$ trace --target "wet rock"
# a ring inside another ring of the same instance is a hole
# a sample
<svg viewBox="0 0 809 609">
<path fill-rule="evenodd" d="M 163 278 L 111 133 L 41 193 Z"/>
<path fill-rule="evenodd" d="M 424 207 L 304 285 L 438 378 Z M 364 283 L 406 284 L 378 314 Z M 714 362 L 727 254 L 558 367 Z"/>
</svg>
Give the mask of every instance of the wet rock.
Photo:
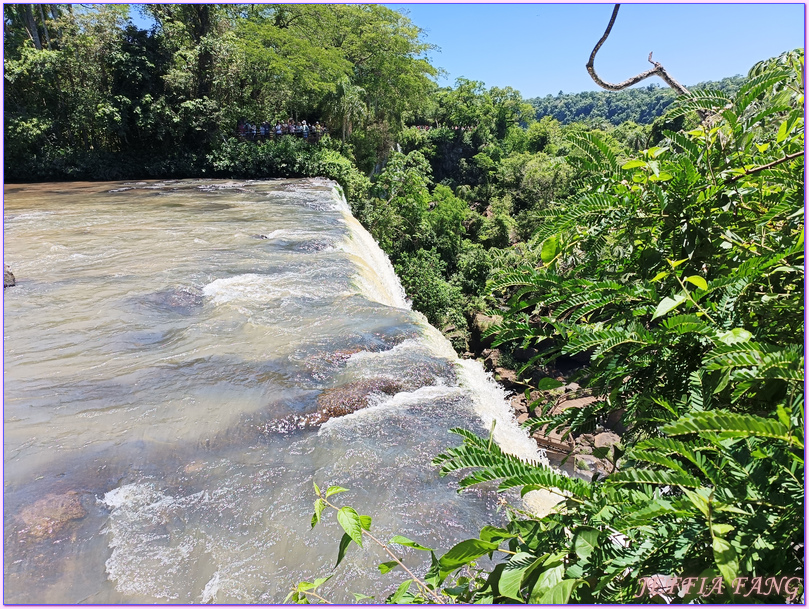
<svg viewBox="0 0 809 609">
<path fill-rule="evenodd" d="M 32 504 L 23 508 L 18 516 L 24 527 L 19 533 L 24 536 L 33 539 L 40 540 L 55 535 L 67 526 L 72 521 L 83 518 L 87 513 L 80 501 L 78 493 L 71 491 L 63 494 L 49 494 Z"/>
<path fill-rule="evenodd" d="M 530 347 L 527 348 L 515 347 L 512 352 L 514 359 L 522 363 L 527 363 L 534 357 L 540 353 L 537 349 Z"/>
<path fill-rule="evenodd" d="M 480 348 L 490 347 L 494 338 L 493 336 L 485 337 L 482 335 L 492 327 L 502 322 L 502 316 L 489 316 L 477 312 L 474 316 L 470 325 L 471 335 L 471 343 Z"/>
<path fill-rule="evenodd" d="M 497 367 L 494 371 L 496 380 L 500 382 L 506 389 L 514 389 L 523 385 L 519 382 L 517 373 L 513 370 Z"/>
<path fill-rule="evenodd" d="M 527 412 L 520 414 L 517 418 L 517 423 L 521 425 L 529 419 L 529 414 Z"/>
<path fill-rule="evenodd" d="M 594 448 L 609 448 L 616 444 L 620 443 L 621 439 L 618 435 L 612 432 L 602 432 L 595 436 L 593 443 Z"/>
<path fill-rule="evenodd" d="M 565 438 L 563 438 L 565 430 L 556 429 L 548 433 L 546 424 L 532 434 L 539 447 L 550 449 L 561 452 L 568 453 L 572 451 L 574 444 L 569 435 Z"/>
<path fill-rule="evenodd" d="M 512 409 L 518 414 L 528 413 L 528 405 L 524 394 L 521 393 L 511 397 L 510 401 Z"/>
<path fill-rule="evenodd" d="M 601 477 L 607 476 L 608 472 L 604 462 L 591 455 L 580 455 L 575 457 L 575 466 L 574 473 L 586 480 L 591 481 L 597 473 Z"/>
<path fill-rule="evenodd" d="M 482 356 L 484 357 L 484 366 L 486 370 L 491 371 L 495 370 L 495 368 L 499 367 L 499 363 L 501 356 L 501 352 L 497 349 L 487 349 L 482 352 Z"/>
<path fill-rule="evenodd" d="M 567 400 L 559 404 L 558 408 L 560 412 L 566 410 L 570 408 L 581 408 L 589 405 L 599 400 L 591 395 L 586 397 L 578 398 L 570 400 Z"/>
<path fill-rule="evenodd" d="M 327 240 L 315 240 L 313 241 L 306 241 L 296 246 L 296 251 L 307 252 L 319 252 L 334 247 L 334 243 Z"/>
<path fill-rule="evenodd" d="M 196 309 L 204 304 L 204 297 L 201 291 L 190 287 L 182 287 L 163 290 L 146 295 L 142 300 L 147 304 L 158 309 L 166 310 L 183 315 L 188 315 L 193 313 Z"/>
<path fill-rule="evenodd" d="M 322 423 L 332 418 L 349 414 L 368 406 L 372 394 L 377 393 L 393 395 L 402 390 L 402 385 L 397 381 L 386 378 L 369 379 L 353 382 L 323 391 L 317 398 L 318 410 L 312 423 Z"/>
<path fill-rule="evenodd" d="M 589 434 L 585 433 L 577 437 L 576 443 L 581 446 L 586 446 L 593 447 L 594 445 L 595 436 L 593 434 Z"/>
<path fill-rule="evenodd" d="M 8 265 L 4 265 L 4 288 L 9 287 L 16 285 L 16 280 Z"/>
<path fill-rule="evenodd" d="M 628 430 L 622 420 L 625 413 L 625 409 L 619 409 L 609 413 L 604 424 L 605 427 L 619 434 L 623 434 Z"/>
</svg>

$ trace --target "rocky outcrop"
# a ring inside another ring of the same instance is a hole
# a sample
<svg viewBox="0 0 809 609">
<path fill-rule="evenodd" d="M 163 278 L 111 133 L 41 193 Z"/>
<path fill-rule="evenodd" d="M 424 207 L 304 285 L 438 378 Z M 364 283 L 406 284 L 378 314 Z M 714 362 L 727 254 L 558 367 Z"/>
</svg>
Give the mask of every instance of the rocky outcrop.
<svg viewBox="0 0 809 609">
<path fill-rule="evenodd" d="M 8 265 L 4 265 L 4 288 L 9 287 L 16 285 L 15 277 L 11 271 Z"/>
<path fill-rule="evenodd" d="M 38 541 L 55 535 L 60 532 L 73 521 L 83 518 L 87 513 L 80 501 L 79 496 L 76 492 L 70 491 L 63 494 L 49 494 L 32 504 L 23 508 L 17 516 L 23 526 L 19 532 L 22 537 Z"/>
<path fill-rule="evenodd" d="M 262 426 L 263 433 L 267 434 L 280 433 L 288 433 L 298 430 L 319 426 L 333 418 L 347 415 L 370 406 L 375 396 L 384 395 L 391 396 L 401 391 L 413 388 L 398 381 L 385 377 L 379 377 L 351 382 L 322 391 L 316 400 L 317 410 L 308 414 L 298 415 L 292 415 L 270 421 Z"/>
<path fill-rule="evenodd" d="M 491 346 L 494 338 L 493 336 L 484 337 L 483 334 L 493 326 L 497 325 L 502 322 L 502 316 L 488 316 L 482 313 L 477 313 L 471 318 L 470 329 L 470 342 L 469 340 L 470 349 L 474 352 L 478 352 Z"/>
<path fill-rule="evenodd" d="M 396 381 L 386 378 L 376 378 L 376 379 L 356 381 L 324 391 L 317 397 L 318 411 L 311 417 L 310 424 L 321 424 L 332 418 L 349 414 L 368 406 L 372 395 L 377 394 L 394 395 L 402 390 L 402 386 Z"/>
</svg>

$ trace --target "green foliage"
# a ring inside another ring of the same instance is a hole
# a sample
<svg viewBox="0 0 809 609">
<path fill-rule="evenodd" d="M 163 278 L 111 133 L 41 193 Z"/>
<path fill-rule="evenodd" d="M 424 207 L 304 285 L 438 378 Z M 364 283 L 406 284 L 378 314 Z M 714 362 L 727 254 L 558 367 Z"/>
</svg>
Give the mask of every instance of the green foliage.
<svg viewBox="0 0 809 609">
<path fill-rule="evenodd" d="M 128 19 L 128 5 L 47 5 L 35 30 L 37 45 L 28 29 L 30 5 L 4 6 L 6 21 L 4 76 L 6 178 L 21 180 L 62 179 L 101 179 L 210 175 L 211 168 L 199 161 L 215 155 L 217 165 L 241 163 L 244 159 L 228 159 L 227 140 L 234 132 L 239 118 L 254 122 L 299 119 L 331 121 L 330 130 L 361 145 L 375 139 L 373 146 L 358 146 L 357 166 L 371 168 L 390 147 L 404 120 L 402 115 L 419 111 L 427 99 L 435 69 L 420 56 L 430 47 L 420 40 L 421 32 L 402 15 L 382 5 L 273 5 L 149 4 L 143 8 L 157 23 L 151 31 L 138 30 Z M 301 175 L 289 165 L 266 175 Z M 363 186 L 351 189 L 361 196 Z"/>
<path fill-rule="evenodd" d="M 756 66 L 735 94 L 701 90 L 679 100 L 666 121 L 708 111 L 708 119 L 688 131 L 665 131 L 659 146 L 642 149 L 627 142 L 636 125 L 619 138 L 578 127 L 566 132 L 574 192 L 552 197 L 535 210 L 537 229 L 527 242 L 502 249 L 463 244 L 458 266 L 465 291 L 475 289 L 485 267 L 490 291 L 507 299 L 502 324 L 486 331 L 501 347 L 536 347 L 540 352 L 524 369 L 569 356 L 590 359 L 577 381 L 598 399 L 592 405 L 532 420 L 526 430 L 577 432 L 591 427 L 618 410 L 628 431 L 605 457 L 610 462 L 609 474 L 586 483 L 508 454 L 489 439 L 455 428 L 463 443 L 435 457 L 443 475 L 464 472 L 458 488 L 497 484 L 498 490 L 549 491 L 561 500 L 546 516 L 511 508 L 506 528 L 484 527 L 477 539 L 463 540 L 441 556 L 432 551 L 425 576 L 406 579 L 388 601 L 406 603 L 599 603 L 672 602 L 682 603 L 799 602 L 803 587 L 778 584 L 803 581 L 804 483 L 803 220 L 803 53 L 797 50 Z M 463 193 L 465 200 L 489 191 L 487 217 L 477 235 L 484 245 L 495 245 L 498 215 L 511 219 L 514 185 L 524 183 L 523 165 L 551 160 L 544 153 L 503 155 L 502 146 L 481 147 L 472 156 L 481 182 Z M 410 254 L 407 275 L 426 268 L 437 278 L 443 261 L 434 249 Z M 672 589 L 651 590 L 651 578 L 661 575 L 680 578 Z M 494 562 L 484 569 L 475 562 L 487 554 Z M 550 389 L 558 383 L 548 380 L 538 388 Z M 391 561 L 379 570 L 392 571 Z"/>
<path fill-rule="evenodd" d="M 617 126 L 630 121 L 643 125 L 649 125 L 657 118 L 663 116 L 676 99 L 676 94 L 670 89 L 653 84 L 645 87 L 635 87 L 616 92 L 609 91 L 597 91 L 569 94 L 548 95 L 544 97 L 528 100 L 536 110 L 537 120 L 547 116 L 553 118 L 564 125 L 579 121 L 607 121 L 613 125 Z M 729 95 L 736 92 L 744 80 L 740 75 L 715 82 L 704 82 L 688 88 L 695 91 L 705 89 L 718 89 Z"/>
<path fill-rule="evenodd" d="M 803 432 L 803 397 L 771 419 L 720 411 L 693 413 L 662 428 L 663 437 L 642 442 L 625 452 L 618 450 L 613 458 L 622 460 L 621 469 L 606 478 L 588 483 L 566 477 L 541 464 L 525 462 L 502 451 L 489 440 L 462 429 L 452 430 L 463 438 L 463 444 L 435 457 L 443 474 L 472 468 L 472 474 L 460 481 L 460 489 L 500 480 L 500 490 L 519 487 L 523 495 L 541 489 L 557 494 L 561 502 L 545 517 L 514 511 L 506 528 L 483 527 L 478 538 L 461 541 L 442 555 L 399 535 L 389 542 L 430 552 L 431 565 L 422 579 L 407 570 L 409 577 L 387 601 L 402 603 L 620 603 L 661 601 L 645 589 L 644 579 L 663 574 L 696 578 L 692 589 L 682 580 L 682 602 L 709 603 L 747 602 L 753 592 L 755 602 L 795 602 L 801 590 L 759 585 L 758 590 L 744 588 L 744 578 L 802 578 Z M 350 508 L 333 506 L 344 529 L 361 536 L 366 528 L 340 514 L 357 514 Z M 318 584 L 302 583 L 287 597 L 302 603 L 325 578 Z M 403 563 L 385 544 L 368 535 L 395 559 L 379 565 L 383 575 Z M 484 554 L 497 559 L 490 571 L 475 564 Z M 362 544 L 347 532 L 348 544 L 340 544 L 340 556 L 351 541 Z M 664 594 L 677 598 L 677 589 Z"/>
<path fill-rule="evenodd" d="M 427 250 L 422 249 L 412 253 L 405 253 L 395 265 L 395 269 L 407 294 L 411 298 L 414 308 L 423 313 L 431 324 L 442 328 L 449 320 L 451 308 L 458 305 L 461 297 L 459 289 L 445 280 L 446 266 L 435 249 Z"/>
</svg>

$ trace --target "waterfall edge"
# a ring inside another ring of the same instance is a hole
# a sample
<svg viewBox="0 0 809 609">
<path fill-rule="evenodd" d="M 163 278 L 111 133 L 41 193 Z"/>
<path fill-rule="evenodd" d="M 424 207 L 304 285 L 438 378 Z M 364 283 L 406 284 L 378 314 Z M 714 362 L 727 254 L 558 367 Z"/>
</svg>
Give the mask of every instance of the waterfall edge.
<svg viewBox="0 0 809 609">
<path fill-rule="evenodd" d="M 550 468 L 546 454 L 517 422 L 509 403 L 506 390 L 484 369 L 480 362 L 460 359 L 448 339 L 437 329 L 430 324 L 422 313 L 413 311 L 423 329 L 423 337 L 433 353 L 450 361 L 457 370 L 461 385 L 469 391 L 474 405 L 475 412 L 487 428 L 496 421 L 493 438 L 503 450 L 522 459 L 540 463 Z M 341 244 L 341 248 L 353 258 L 359 270 L 356 280 L 358 287 L 366 298 L 392 307 L 411 309 L 404 290 L 388 257 L 373 237 L 352 214 L 341 188 L 335 184 L 332 195 L 342 212 L 349 231 L 349 237 Z M 563 497 L 546 490 L 528 492 L 522 499 L 523 507 L 540 516 L 545 516 Z"/>
</svg>

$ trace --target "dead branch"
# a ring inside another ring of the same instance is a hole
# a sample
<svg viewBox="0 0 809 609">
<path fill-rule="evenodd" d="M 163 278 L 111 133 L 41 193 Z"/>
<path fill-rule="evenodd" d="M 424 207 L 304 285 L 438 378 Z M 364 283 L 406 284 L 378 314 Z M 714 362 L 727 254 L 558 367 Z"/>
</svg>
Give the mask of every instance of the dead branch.
<svg viewBox="0 0 809 609">
<path fill-rule="evenodd" d="M 652 76 L 657 75 L 681 95 L 686 95 L 690 94 L 688 89 L 675 80 L 665 69 L 660 63 L 652 60 L 652 53 L 649 54 L 648 61 L 654 65 L 654 68 L 648 70 L 617 84 L 609 83 L 601 79 L 597 74 L 594 67 L 594 61 L 598 51 L 609 36 L 617 16 L 621 4 L 616 4 L 613 11 L 608 25 L 603 35 L 594 48 L 586 65 L 587 70 L 593 80 L 602 88 L 613 91 L 618 91 L 631 86 L 643 80 Z"/>
</svg>

